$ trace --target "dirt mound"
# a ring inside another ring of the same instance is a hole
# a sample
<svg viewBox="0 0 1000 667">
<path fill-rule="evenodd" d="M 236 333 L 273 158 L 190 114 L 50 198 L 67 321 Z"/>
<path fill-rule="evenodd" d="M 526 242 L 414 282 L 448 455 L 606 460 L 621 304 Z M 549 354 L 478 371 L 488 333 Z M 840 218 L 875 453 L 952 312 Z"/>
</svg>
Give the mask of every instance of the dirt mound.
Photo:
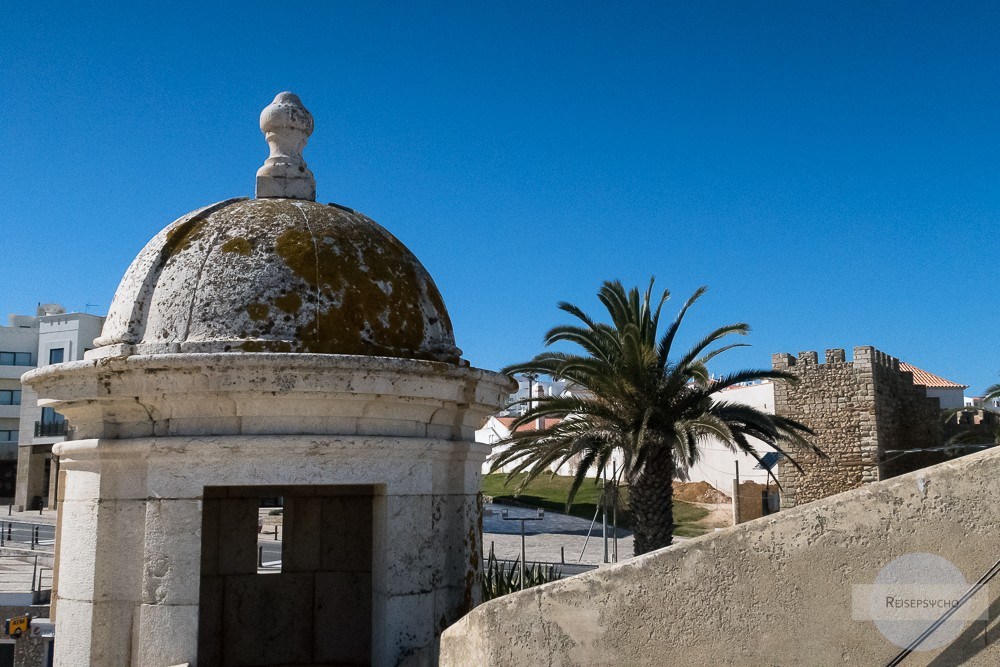
<svg viewBox="0 0 1000 667">
<path fill-rule="evenodd" d="M 716 504 L 730 502 L 731 498 L 711 485 L 704 481 L 696 482 L 689 482 L 673 481 L 673 498 L 687 502 L 704 503 Z"/>
</svg>

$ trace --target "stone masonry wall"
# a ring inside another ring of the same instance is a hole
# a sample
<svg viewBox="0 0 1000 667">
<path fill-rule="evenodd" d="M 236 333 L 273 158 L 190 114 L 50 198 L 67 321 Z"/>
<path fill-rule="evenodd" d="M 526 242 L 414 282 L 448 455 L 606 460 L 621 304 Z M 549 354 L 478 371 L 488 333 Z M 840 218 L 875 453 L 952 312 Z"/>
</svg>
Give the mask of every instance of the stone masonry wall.
<svg viewBox="0 0 1000 667">
<path fill-rule="evenodd" d="M 885 479 L 941 462 L 945 458 L 942 453 L 918 451 L 941 445 L 944 439 L 939 398 L 927 398 L 925 387 L 913 383 L 912 373 L 899 370 L 899 363 L 897 359 L 883 355 L 888 358 L 882 363 L 874 364 L 876 395 L 876 410 L 880 456 L 879 479 Z M 884 354 L 876 351 L 876 355 Z"/>
<path fill-rule="evenodd" d="M 782 487 L 782 507 L 787 508 L 853 488 L 877 479 L 877 433 L 875 417 L 874 380 L 870 359 L 864 352 L 852 362 L 846 362 L 843 350 L 828 350 L 824 364 L 819 364 L 817 352 L 802 352 L 797 359 L 788 354 L 775 354 L 772 358 L 773 368 L 792 372 L 800 379 L 798 384 L 775 382 L 775 413 L 804 423 L 815 431 L 812 440 L 827 456 L 826 460 L 809 452 L 794 456 L 803 469 L 801 473 L 785 458 L 779 464 L 779 477 Z"/>
<path fill-rule="evenodd" d="M 899 360 L 869 346 L 854 348 L 854 361 L 847 361 L 844 349 L 826 350 L 824 363 L 819 363 L 817 352 L 802 352 L 796 357 L 783 353 L 772 355 L 773 368 L 793 372 L 800 380 L 799 384 L 775 383 L 775 413 L 804 423 L 815 431 L 812 441 L 826 454 L 826 458 L 806 453 L 795 456 L 803 471 L 799 471 L 786 458 L 779 463 L 779 476 L 782 486 L 782 506 L 787 508 L 848 490 L 936 462 L 925 455 L 886 454 L 886 450 L 922 449 L 940 443 L 939 407 L 937 399 L 927 399 L 924 388 L 913 384 L 912 374 L 899 370 Z"/>
</svg>

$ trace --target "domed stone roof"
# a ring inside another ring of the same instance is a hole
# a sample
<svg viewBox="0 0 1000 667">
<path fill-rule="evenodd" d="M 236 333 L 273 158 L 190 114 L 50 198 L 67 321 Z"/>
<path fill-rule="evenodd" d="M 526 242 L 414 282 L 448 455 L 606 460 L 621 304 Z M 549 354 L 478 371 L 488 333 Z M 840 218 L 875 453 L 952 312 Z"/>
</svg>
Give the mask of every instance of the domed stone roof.
<svg viewBox="0 0 1000 667">
<path fill-rule="evenodd" d="M 420 262 L 399 240 L 371 219 L 344 207 L 311 202 L 316 187 L 298 152 L 312 128 L 312 118 L 294 95 L 283 93 L 261 115 L 261 125 L 271 145 L 271 156 L 258 173 L 257 199 L 230 199 L 183 216 L 156 235 L 131 263 L 116 293 L 102 333 L 89 357 L 186 352 L 291 352 L 382 356 L 459 363 L 461 351 L 456 348 L 450 319 L 438 289 Z M 282 115 L 304 135 L 297 147 L 281 124 Z"/>
</svg>

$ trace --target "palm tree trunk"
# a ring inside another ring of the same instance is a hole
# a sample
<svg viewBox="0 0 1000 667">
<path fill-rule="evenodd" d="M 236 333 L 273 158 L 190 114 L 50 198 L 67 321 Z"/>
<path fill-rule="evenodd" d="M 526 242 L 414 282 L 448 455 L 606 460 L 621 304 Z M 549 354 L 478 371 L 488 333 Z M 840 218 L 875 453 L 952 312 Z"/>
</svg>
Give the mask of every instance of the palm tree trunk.
<svg viewBox="0 0 1000 667">
<path fill-rule="evenodd" d="M 634 544 L 634 552 L 636 556 L 671 545 L 674 526 L 673 518 L 672 485 L 674 474 L 674 465 L 672 453 L 669 447 L 664 446 L 656 449 L 649 457 L 643 469 L 630 483 L 629 507 L 633 518 Z"/>
</svg>

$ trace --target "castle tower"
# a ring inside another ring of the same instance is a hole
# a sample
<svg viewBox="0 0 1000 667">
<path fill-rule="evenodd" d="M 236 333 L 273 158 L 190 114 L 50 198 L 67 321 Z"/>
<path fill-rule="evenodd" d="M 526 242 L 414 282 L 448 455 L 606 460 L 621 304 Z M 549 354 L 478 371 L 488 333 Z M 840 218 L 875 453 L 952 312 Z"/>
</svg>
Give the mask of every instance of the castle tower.
<svg viewBox="0 0 1000 667">
<path fill-rule="evenodd" d="M 797 384 L 775 383 L 775 410 L 777 414 L 794 419 L 812 428 L 815 434 L 809 438 L 827 456 L 821 457 L 807 451 L 794 455 L 799 469 L 786 459 L 780 460 L 778 477 L 782 486 L 781 506 L 786 509 L 938 462 L 929 450 L 941 442 L 940 406 L 938 398 L 928 398 L 924 388 L 913 383 L 913 373 L 901 369 L 899 360 L 870 346 L 860 346 L 853 349 L 853 360 L 847 361 L 845 349 L 827 349 L 822 364 L 816 351 L 803 351 L 796 357 L 786 353 L 772 354 L 772 368 L 791 373 L 798 378 Z"/>
<path fill-rule="evenodd" d="M 257 174 L 257 197 L 221 201 L 183 216 L 158 233 L 137 256 L 121 281 L 100 338 L 84 360 L 51 366 L 27 375 L 24 381 L 73 423 L 76 438 L 56 446 L 61 465 L 55 618 L 57 665 L 261 665 L 394 664 L 409 652 L 422 646 L 478 602 L 480 591 L 481 518 L 479 469 L 491 448 L 474 443 L 474 430 L 501 405 L 514 384 L 503 375 L 471 368 L 461 360 L 444 302 L 428 272 L 405 246 L 378 224 L 347 207 L 315 203 L 315 182 L 301 155 L 314 121 L 297 96 L 282 92 L 260 116 L 271 154 Z M 259 568 L 258 525 L 261 498 L 284 498 L 281 568 Z"/>
</svg>

